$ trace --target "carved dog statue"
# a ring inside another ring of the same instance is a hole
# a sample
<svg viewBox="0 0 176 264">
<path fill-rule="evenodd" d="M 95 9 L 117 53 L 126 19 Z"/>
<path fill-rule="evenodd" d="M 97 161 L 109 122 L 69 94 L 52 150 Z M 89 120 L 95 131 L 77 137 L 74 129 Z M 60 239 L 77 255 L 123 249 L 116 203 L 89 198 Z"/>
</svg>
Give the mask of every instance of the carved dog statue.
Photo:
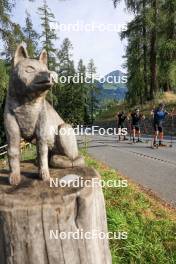
<svg viewBox="0 0 176 264">
<path fill-rule="evenodd" d="M 37 153 L 40 178 L 46 181 L 50 178 L 48 163 L 55 167 L 62 168 L 77 166 L 84 166 L 84 160 L 78 153 L 78 149 L 75 135 L 71 126 L 65 123 L 49 103 L 45 99 L 47 93 L 57 79 L 57 74 L 48 70 L 47 65 L 47 53 L 44 49 L 40 55 L 39 60 L 30 59 L 24 44 L 23 43 L 18 46 L 14 56 L 12 72 L 6 102 L 4 117 L 5 126 L 8 145 L 8 156 L 10 171 L 10 184 L 17 185 L 21 182 L 20 169 L 20 140 L 22 138 L 29 142 L 35 142 L 37 147 Z"/>
</svg>

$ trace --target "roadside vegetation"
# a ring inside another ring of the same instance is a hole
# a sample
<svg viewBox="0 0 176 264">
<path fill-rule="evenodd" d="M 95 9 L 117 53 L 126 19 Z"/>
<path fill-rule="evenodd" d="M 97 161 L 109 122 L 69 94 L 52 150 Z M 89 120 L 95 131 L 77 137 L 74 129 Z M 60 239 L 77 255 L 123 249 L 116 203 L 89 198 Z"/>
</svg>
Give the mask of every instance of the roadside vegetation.
<svg viewBox="0 0 176 264">
<path fill-rule="evenodd" d="M 139 187 L 134 184 L 129 182 L 128 187 L 122 188 L 105 188 L 103 189 L 105 197 L 109 231 L 114 232 L 127 232 L 129 237 L 125 240 L 119 240 L 115 239 L 110 241 L 111 252 L 113 259 L 113 264 L 170 264 L 176 263 L 176 211 L 168 208 L 155 198 L 147 194 Z M 120 180 L 124 179 L 118 172 L 99 162 L 93 159 L 89 156 L 85 154 L 87 165 L 96 168 L 100 173 L 102 177 L 105 181 L 112 180 Z"/>
<path fill-rule="evenodd" d="M 136 108 L 139 107 L 144 115 L 146 116 L 150 116 L 150 113 L 152 109 L 162 102 L 165 103 L 166 107 L 166 108 L 168 111 L 172 111 L 174 107 L 175 111 L 176 111 L 176 94 L 171 92 L 166 92 L 164 93 L 158 94 L 158 95 L 155 100 L 150 101 L 145 103 L 146 104 L 140 105 L 141 104 L 131 106 L 130 104 L 124 101 L 125 102 L 115 102 L 113 101 L 111 105 L 109 102 L 108 108 L 107 108 L 98 115 L 96 120 L 97 122 L 106 121 L 114 121 L 115 119 L 116 113 L 119 111 L 123 111 L 127 113 L 129 113 Z"/>
<path fill-rule="evenodd" d="M 172 264 L 176 263 L 176 211 L 165 204 L 153 195 L 149 194 L 141 187 L 128 180 L 128 187 L 112 188 L 105 187 L 103 190 L 105 198 L 108 224 L 108 228 L 109 232 L 117 233 L 127 232 L 129 238 L 125 239 L 116 239 L 110 240 L 110 246 L 113 260 L 113 264 Z M 115 180 L 117 181 L 126 180 L 128 179 L 121 175 L 119 172 L 96 160 L 87 155 L 86 148 L 80 151 L 85 157 L 87 165 L 96 169 L 101 175 L 103 180 L 107 181 L 110 180 Z M 35 158 L 35 147 L 28 148 L 22 152 L 22 160 L 25 161 Z"/>
</svg>

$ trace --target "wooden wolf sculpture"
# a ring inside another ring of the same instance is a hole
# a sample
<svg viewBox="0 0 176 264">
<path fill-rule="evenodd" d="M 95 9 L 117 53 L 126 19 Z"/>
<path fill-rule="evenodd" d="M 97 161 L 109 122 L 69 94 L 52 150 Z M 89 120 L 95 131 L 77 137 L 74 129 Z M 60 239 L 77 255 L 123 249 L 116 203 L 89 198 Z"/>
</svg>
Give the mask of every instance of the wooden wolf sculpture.
<svg viewBox="0 0 176 264">
<path fill-rule="evenodd" d="M 45 98 L 49 90 L 57 80 L 57 74 L 48 70 L 47 65 L 47 52 L 43 50 L 38 60 L 28 58 L 27 50 L 22 42 L 17 48 L 13 62 L 13 67 L 6 102 L 4 117 L 5 126 L 8 145 L 8 156 L 10 171 L 10 184 L 17 185 L 21 182 L 20 169 L 20 143 L 21 137 L 27 141 L 36 143 L 39 171 L 39 177 L 45 181 L 49 180 L 50 177 L 48 164 L 51 163 L 54 167 L 63 168 L 77 166 L 84 166 L 84 162 L 83 158 L 79 156 L 77 144 L 74 132 L 71 126 L 65 123 L 52 107 L 46 100 Z"/>
</svg>

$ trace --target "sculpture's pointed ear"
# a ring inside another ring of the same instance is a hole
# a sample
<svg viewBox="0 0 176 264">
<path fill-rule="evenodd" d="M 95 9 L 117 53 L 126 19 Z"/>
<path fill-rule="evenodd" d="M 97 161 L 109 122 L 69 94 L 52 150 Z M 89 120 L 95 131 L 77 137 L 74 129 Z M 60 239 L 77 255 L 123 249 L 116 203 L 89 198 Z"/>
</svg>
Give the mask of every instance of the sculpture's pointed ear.
<svg viewBox="0 0 176 264">
<path fill-rule="evenodd" d="M 42 51 L 39 57 L 39 61 L 42 63 L 47 65 L 48 63 L 48 55 L 46 50 L 45 49 L 43 50 Z"/>
<path fill-rule="evenodd" d="M 25 58 L 28 58 L 28 54 L 25 43 L 24 42 L 20 44 L 17 46 L 17 47 L 14 58 L 14 66 L 16 66 L 19 62 L 21 60 Z"/>
</svg>

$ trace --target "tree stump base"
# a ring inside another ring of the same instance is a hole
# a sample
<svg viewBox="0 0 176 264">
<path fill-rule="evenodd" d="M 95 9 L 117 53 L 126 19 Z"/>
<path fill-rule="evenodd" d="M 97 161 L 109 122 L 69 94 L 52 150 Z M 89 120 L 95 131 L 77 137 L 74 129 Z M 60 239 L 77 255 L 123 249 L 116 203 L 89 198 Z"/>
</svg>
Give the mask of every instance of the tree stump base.
<svg viewBox="0 0 176 264">
<path fill-rule="evenodd" d="M 19 186 L 13 187 L 8 184 L 8 180 L 7 171 L 1 172 L 0 183 L 0 263 L 3 264 L 95 264 L 111 264 L 111 257 L 109 249 L 108 239 L 100 239 L 99 234 L 108 234 L 107 233 L 107 225 L 104 201 L 102 190 L 98 185 L 89 187 L 82 186 L 76 187 L 50 187 L 49 183 L 38 180 L 37 168 L 30 163 L 22 163 L 22 173 L 23 177 L 22 182 Z M 93 169 L 85 167 L 86 168 L 78 168 L 58 170 L 60 169 L 50 169 L 51 177 L 56 184 L 56 179 L 60 180 L 66 175 L 75 174 L 80 180 L 81 176 L 84 180 L 90 180 L 101 176 Z M 98 234 L 99 235 L 91 238 L 85 238 L 85 234 Z"/>
</svg>

